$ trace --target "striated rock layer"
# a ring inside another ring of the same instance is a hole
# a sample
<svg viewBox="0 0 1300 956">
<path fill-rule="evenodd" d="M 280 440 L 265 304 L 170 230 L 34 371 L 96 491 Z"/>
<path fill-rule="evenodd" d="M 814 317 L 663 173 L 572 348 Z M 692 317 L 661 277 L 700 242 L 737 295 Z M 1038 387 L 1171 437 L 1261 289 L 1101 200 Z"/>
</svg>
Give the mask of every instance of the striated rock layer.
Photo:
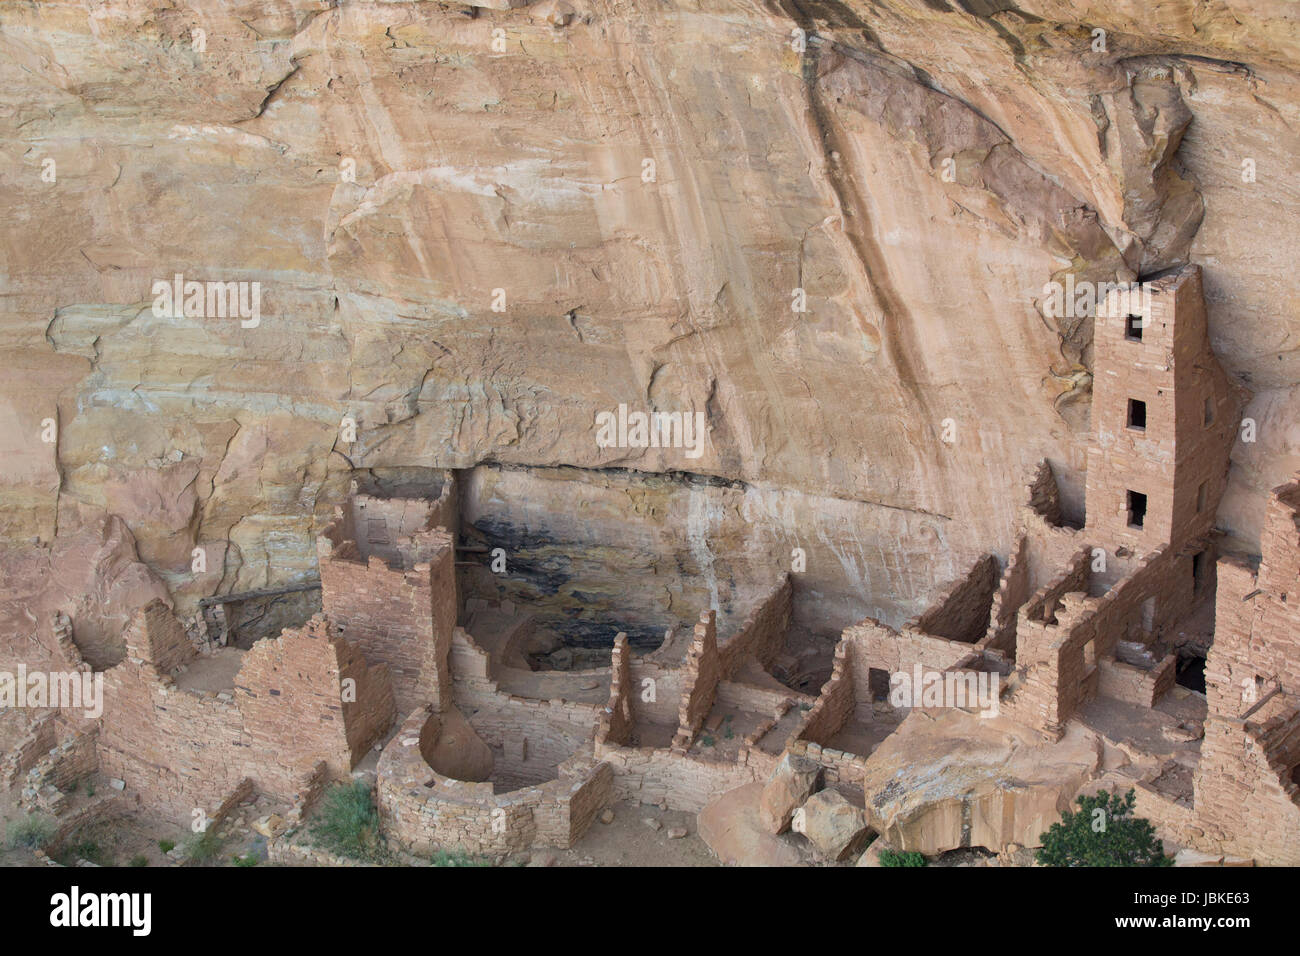
<svg viewBox="0 0 1300 956">
<path fill-rule="evenodd" d="M 115 0 L 9 5 L 0 13 L 0 185 L 5 191 L 0 351 L 0 535 L 14 545 L 98 533 L 115 514 L 183 609 L 200 596 L 312 576 L 312 536 L 346 492 L 351 469 L 505 467 L 520 490 L 540 486 L 616 540 L 622 512 L 608 502 L 586 513 L 584 485 L 612 486 L 641 521 L 688 533 L 689 573 L 705 582 L 735 559 L 790 567 L 795 547 L 807 552 L 797 619 L 829 633 L 872 611 L 898 624 L 986 550 L 1009 550 L 1021 483 L 1040 458 L 1057 465 L 1068 506 L 1079 511 L 1092 356 L 1090 318 L 1045 316 L 1043 285 L 1053 279 L 1125 281 L 1192 260 L 1202 264 L 1214 348 L 1230 375 L 1250 388 L 1258 441 L 1237 444 L 1220 521 L 1237 547 L 1256 552 L 1268 491 L 1300 467 L 1300 275 L 1288 259 L 1299 235 L 1300 25 L 1288 0 L 1023 0 L 1018 4 L 945 0 L 724 0 L 708 4 L 574 0 L 499 10 L 429 2 L 250 0 L 223 5 Z M 599 447 L 593 422 L 617 407 L 704 414 L 709 437 L 697 458 L 683 448 Z M 260 321 L 154 313 L 155 281 L 260 282 Z M 622 487 L 632 472 L 659 472 L 677 496 Z M 566 492 L 552 470 L 585 475 Z"/>
</svg>

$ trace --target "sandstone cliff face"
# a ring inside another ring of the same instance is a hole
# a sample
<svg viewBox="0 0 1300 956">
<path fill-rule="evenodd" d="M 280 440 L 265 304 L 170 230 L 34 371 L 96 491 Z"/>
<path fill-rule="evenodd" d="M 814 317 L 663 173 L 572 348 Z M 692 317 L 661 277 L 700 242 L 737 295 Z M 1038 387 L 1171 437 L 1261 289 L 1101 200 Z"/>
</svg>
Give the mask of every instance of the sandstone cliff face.
<svg viewBox="0 0 1300 956">
<path fill-rule="evenodd" d="M 1043 285 L 1053 279 L 1126 280 L 1191 260 L 1203 265 L 1214 345 L 1226 369 L 1252 390 L 1258 442 L 1238 444 L 1221 522 L 1239 546 L 1255 551 L 1267 491 L 1300 466 L 1300 273 L 1288 259 L 1300 236 L 1300 22 L 1288 0 L 872 0 L 719 0 L 709 3 L 572 0 L 498 10 L 431 2 L 260 0 L 219 5 L 113 0 L 6 5 L 0 12 L 0 122 L 4 290 L 0 348 L 0 531 L 8 541 L 51 540 L 117 514 L 182 605 L 217 588 L 254 587 L 312 573 L 314 529 L 345 492 L 350 468 L 505 466 L 674 473 L 683 493 L 676 505 L 627 512 L 630 521 L 690 524 L 697 566 L 788 561 L 793 546 L 808 550 L 801 621 L 829 631 L 872 609 L 900 620 L 986 549 L 1007 549 L 1025 475 L 1044 456 L 1064 472 L 1063 493 L 1079 508 L 1092 355 L 1090 320 L 1044 316 Z M 618 407 L 704 412 L 711 429 L 705 451 L 598 447 L 592 420 Z M 154 282 L 187 279 L 261 283 L 261 322 L 154 315 Z M 557 509 L 582 504 L 547 475 Z M 194 547 L 206 548 L 208 572 L 190 572 Z"/>
</svg>

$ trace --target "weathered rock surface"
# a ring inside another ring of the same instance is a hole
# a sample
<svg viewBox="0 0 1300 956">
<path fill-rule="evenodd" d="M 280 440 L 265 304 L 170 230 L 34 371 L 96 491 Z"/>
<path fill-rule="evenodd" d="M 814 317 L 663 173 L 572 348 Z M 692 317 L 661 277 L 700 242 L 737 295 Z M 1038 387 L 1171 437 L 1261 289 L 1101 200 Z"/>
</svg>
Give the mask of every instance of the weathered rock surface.
<svg viewBox="0 0 1300 956">
<path fill-rule="evenodd" d="M 880 853 L 887 848 L 882 839 L 876 839 L 870 843 L 855 863 L 856 867 L 881 867 Z"/>
<path fill-rule="evenodd" d="M 1074 724 L 1058 744 L 1046 744 L 1038 736 L 1006 718 L 983 719 L 954 710 L 929 712 L 914 710 L 868 759 L 864 786 L 868 821 L 893 847 L 930 856 L 961 847 L 984 847 L 998 853 L 1012 843 L 1030 847 L 1041 846 L 1040 836 L 1069 808 L 1076 793 L 1100 765 L 1100 745 L 1095 736 Z"/>
<path fill-rule="evenodd" d="M 73 624 L 72 639 L 80 656 L 98 670 L 116 664 L 125 654 L 124 630 L 136 609 L 156 599 L 172 603 L 164 584 L 138 556 L 134 537 L 120 518 L 103 517 L 83 525 L 77 532 L 59 536 L 53 545 L 17 546 L 0 544 L 0 634 L 0 670 L 12 673 L 19 662 L 34 670 L 46 666 L 62 669 L 70 666 L 69 656 L 59 645 L 52 623 L 57 612 L 66 615 Z"/>
<path fill-rule="evenodd" d="M 768 782 L 763 786 L 759 804 L 760 821 L 767 832 L 778 834 L 789 831 L 795 810 L 804 804 L 817 788 L 821 775 L 821 765 L 805 757 L 785 752 Z"/>
<path fill-rule="evenodd" d="M 870 835 L 864 811 L 854 806 L 838 791 L 827 789 L 814 794 L 802 806 L 802 833 L 826 859 L 834 861 L 842 860 L 861 848 Z"/>
<path fill-rule="evenodd" d="M 785 839 L 769 832 L 760 824 L 758 806 L 763 787 L 762 783 L 751 783 L 723 794 L 698 813 L 697 833 L 722 864 L 744 866 L 798 866 L 804 862 L 798 850 Z"/>
<path fill-rule="evenodd" d="M 807 550 L 806 585 L 824 598 L 800 608 L 801 624 L 830 633 L 875 608 L 898 624 L 985 549 L 1009 547 L 1024 474 L 1042 457 L 1077 470 L 1089 399 L 1090 321 L 1042 317 L 1042 285 L 1053 277 L 1126 278 L 1192 259 L 1203 263 L 1214 346 L 1228 370 L 1251 387 L 1259 441 L 1240 445 L 1220 520 L 1236 544 L 1255 551 L 1267 491 L 1300 466 L 1300 328 L 1296 217 L 1276 214 L 1300 205 L 1300 29 L 1287 0 L 1023 0 L 1017 5 L 850 1 L 812 4 L 615 5 L 595 0 L 458 4 L 249 0 L 232 7 L 117 0 L 10 5 L 0 26 L 0 181 L 8 198 L 0 353 L 0 535 L 15 543 L 73 533 L 107 513 L 120 514 L 183 608 L 203 594 L 300 579 L 313 573 L 312 531 L 344 493 L 351 467 L 478 465 L 666 472 L 688 519 L 691 564 L 727 581 L 731 555 L 758 563 Z M 598 448 L 593 416 L 619 405 L 706 413 L 710 431 L 699 459 L 675 449 Z M 195 280 L 261 282 L 261 323 L 152 314 L 153 283 L 180 274 Z M 634 489 L 617 521 L 676 528 Z M 191 573 L 193 548 L 206 549 L 208 573 Z M 357 421 L 356 441 L 341 440 L 344 417 Z M 807 312 L 791 311 L 795 288 L 807 294 Z M 1080 485 L 1067 475 L 1065 495 L 1078 505 Z"/>
</svg>

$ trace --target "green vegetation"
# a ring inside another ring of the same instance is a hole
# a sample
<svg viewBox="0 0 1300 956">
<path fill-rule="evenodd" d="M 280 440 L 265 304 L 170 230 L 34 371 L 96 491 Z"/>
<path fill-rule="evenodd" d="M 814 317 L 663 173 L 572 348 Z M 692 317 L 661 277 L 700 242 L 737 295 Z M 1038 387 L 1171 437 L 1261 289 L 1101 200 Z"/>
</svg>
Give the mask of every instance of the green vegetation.
<svg viewBox="0 0 1300 956">
<path fill-rule="evenodd" d="M 258 864 L 258 859 L 252 852 L 244 856 L 234 855 L 232 859 L 236 867 L 252 867 Z"/>
<path fill-rule="evenodd" d="M 480 857 L 476 857 L 459 850 L 448 851 L 440 850 L 430 859 L 430 865 L 438 867 L 492 867 L 491 861 Z"/>
<path fill-rule="evenodd" d="M 881 867 L 925 867 L 928 862 L 922 853 L 911 851 L 897 852 L 889 849 L 883 849 L 878 856 Z"/>
<path fill-rule="evenodd" d="M 148 858 L 143 854 L 137 854 L 130 859 L 128 866 L 136 868 L 147 867 L 149 864 Z"/>
<path fill-rule="evenodd" d="M 184 854 L 188 862 L 196 864 L 203 864 L 212 862 L 219 854 L 221 847 L 222 840 L 217 834 L 215 826 L 209 825 L 207 829 L 191 837 L 184 846 Z"/>
<path fill-rule="evenodd" d="M 163 839 L 158 841 L 158 845 L 161 852 L 165 854 L 168 853 L 175 848 L 176 844 L 171 840 Z"/>
<path fill-rule="evenodd" d="M 1151 823 L 1145 819 L 1132 816 L 1136 792 L 1131 788 L 1124 797 L 1103 792 L 1090 797 L 1080 796 L 1077 801 L 1080 808 L 1079 812 L 1068 811 L 1041 836 L 1042 848 L 1037 851 L 1036 858 L 1040 864 L 1048 866 L 1128 866 L 1159 867 L 1172 865 L 1173 859 L 1165 855 Z"/>
<path fill-rule="evenodd" d="M 58 860 L 66 866 L 75 865 L 77 860 L 85 860 L 99 866 L 106 866 L 111 865 L 111 858 L 99 843 L 92 839 L 81 839 L 74 844 L 69 844 L 58 855 Z"/>
<path fill-rule="evenodd" d="M 366 861 L 380 861 L 387 855 L 380 833 L 378 814 L 370 788 L 364 781 L 356 780 L 349 784 L 337 784 L 324 794 L 310 830 L 311 835 L 321 848 L 355 859 Z"/>
<path fill-rule="evenodd" d="M 7 840 L 9 848 L 19 848 L 36 849 L 43 848 L 53 836 L 56 829 L 54 821 L 47 817 L 39 814 L 29 814 L 23 818 L 7 825 Z"/>
</svg>

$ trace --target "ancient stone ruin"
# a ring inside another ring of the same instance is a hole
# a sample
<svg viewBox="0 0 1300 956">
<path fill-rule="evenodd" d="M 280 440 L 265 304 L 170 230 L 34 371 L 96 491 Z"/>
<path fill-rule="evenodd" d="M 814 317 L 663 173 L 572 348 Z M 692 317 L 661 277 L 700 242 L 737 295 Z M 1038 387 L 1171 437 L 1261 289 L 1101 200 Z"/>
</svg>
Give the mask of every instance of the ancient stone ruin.
<svg viewBox="0 0 1300 956">
<path fill-rule="evenodd" d="M 1027 485 L 1015 547 L 1005 559 L 986 554 L 911 622 L 896 628 L 870 617 L 843 630 L 828 679 L 814 695 L 795 690 L 773 675 L 791 629 L 797 575 L 773 567 L 762 580 L 739 584 L 725 616 L 706 604 L 652 650 L 639 652 L 618 632 L 600 666 L 533 667 L 527 652 L 545 629 L 525 605 L 493 597 L 483 582 L 482 548 L 463 544 L 460 479 L 450 470 L 426 487 L 363 488 L 358 482 L 316 538 L 322 610 L 304 624 L 241 648 L 210 628 L 189 633 L 165 602 L 154 597 L 124 627 L 122 659 L 102 670 L 106 707 L 93 720 L 67 707 L 45 711 L 8 753 L 5 778 L 28 805 L 60 813 L 68 785 L 97 773 L 114 779 L 116 804 L 184 825 L 196 811 L 217 822 L 256 795 L 290 806 L 270 831 L 299 822 L 327 786 L 369 765 L 382 829 L 389 843 L 417 857 L 453 850 L 486 855 L 576 846 L 606 808 L 626 800 L 699 815 L 700 833 L 723 861 L 783 863 L 799 859 L 778 837 L 794 829 L 818 858 L 842 861 L 878 832 L 882 845 L 931 855 L 976 846 L 997 853 L 1032 845 L 1080 788 L 1131 783 L 1141 811 L 1189 855 L 1300 864 L 1300 624 L 1300 481 L 1275 489 L 1259 560 L 1220 552 L 1214 525 L 1243 396 L 1226 378 L 1208 344 L 1200 269 L 1188 266 L 1152 282 L 1149 312 L 1099 311 L 1092 441 L 1087 449 L 1086 514 L 1072 522 L 1047 462 Z M 46 624 L 67 666 L 89 673 L 75 640 L 76 622 L 60 612 Z M 1181 660 L 1191 655 L 1204 667 L 1200 692 L 1180 687 Z M 914 696 L 899 703 L 893 692 L 908 681 Z"/>
<path fill-rule="evenodd" d="M 692 4 L 558 0 L 249 0 L 235 4 L 114 2 L 0 7 L 0 179 L 7 192 L 0 359 L 0 865 L 159 865 L 1032 866 L 1081 799 L 1130 793 L 1161 864 L 1300 867 L 1300 272 L 1296 272 L 1300 25 L 1282 0 L 1140 4 L 918 0 Z"/>
</svg>

